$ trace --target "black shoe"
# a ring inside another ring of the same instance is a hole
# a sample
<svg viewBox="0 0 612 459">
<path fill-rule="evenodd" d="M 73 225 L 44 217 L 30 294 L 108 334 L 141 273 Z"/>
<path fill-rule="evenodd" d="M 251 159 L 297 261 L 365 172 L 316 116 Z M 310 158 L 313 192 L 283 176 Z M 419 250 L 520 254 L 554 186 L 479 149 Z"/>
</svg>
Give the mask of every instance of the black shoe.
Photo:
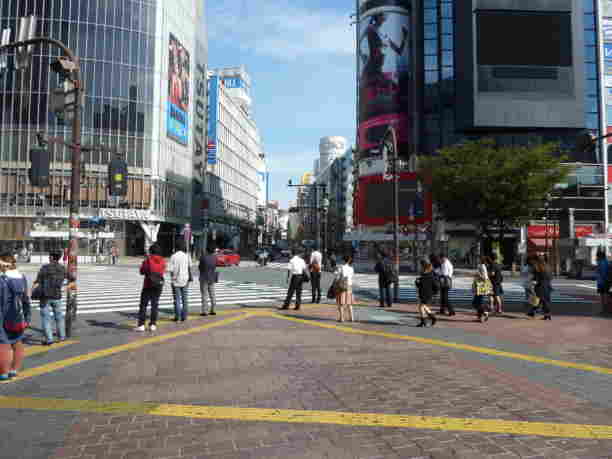
<svg viewBox="0 0 612 459">
<path fill-rule="evenodd" d="M 543 320 L 551 320 L 551 315 L 545 315 L 543 318 Z"/>
<path fill-rule="evenodd" d="M 535 312 L 531 311 L 533 312 L 528 312 L 527 315 L 528 316 L 532 318 L 536 317 L 535 316 Z"/>
<path fill-rule="evenodd" d="M 185 322 L 186 320 L 186 318 L 181 318 L 180 320 L 181 322 Z"/>
<path fill-rule="evenodd" d="M 380 304 L 379 307 L 383 308 L 386 306 L 384 304 Z"/>
<path fill-rule="evenodd" d="M 426 327 L 426 324 L 424 319 L 421 319 L 421 322 L 416 326 L 419 327 Z"/>
<path fill-rule="evenodd" d="M 201 315 L 199 316 L 206 316 L 209 314 L 205 312 L 203 312 L 199 314 Z"/>
<path fill-rule="evenodd" d="M 216 312 L 214 311 L 212 311 L 208 314 L 212 315 L 216 315 Z"/>
<path fill-rule="evenodd" d="M 429 317 L 431 321 L 431 326 L 434 326 L 437 320 L 434 314 L 429 314 Z"/>
<path fill-rule="evenodd" d="M 177 317 L 173 318 L 174 323 L 175 322 L 178 322 L 180 320 L 178 319 L 180 318 Z"/>
<path fill-rule="evenodd" d="M 312 300 L 312 304 L 317 304 L 318 303 L 314 298 Z"/>
</svg>

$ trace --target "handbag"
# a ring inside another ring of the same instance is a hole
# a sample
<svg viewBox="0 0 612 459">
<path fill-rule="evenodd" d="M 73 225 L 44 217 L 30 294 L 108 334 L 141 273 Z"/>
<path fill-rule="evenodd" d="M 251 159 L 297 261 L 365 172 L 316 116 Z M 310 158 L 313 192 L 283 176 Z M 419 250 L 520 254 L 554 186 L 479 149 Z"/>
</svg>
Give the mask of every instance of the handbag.
<svg viewBox="0 0 612 459">
<path fill-rule="evenodd" d="M 540 298 L 534 294 L 532 293 L 530 293 L 528 297 L 528 301 L 529 305 L 535 307 L 539 306 L 540 302 Z"/>
<path fill-rule="evenodd" d="M 327 298 L 330 299 L 335 299 L 336 297 L 336 283 L 334 280 L 330 286 L 327 292 Z"/>
</svg>

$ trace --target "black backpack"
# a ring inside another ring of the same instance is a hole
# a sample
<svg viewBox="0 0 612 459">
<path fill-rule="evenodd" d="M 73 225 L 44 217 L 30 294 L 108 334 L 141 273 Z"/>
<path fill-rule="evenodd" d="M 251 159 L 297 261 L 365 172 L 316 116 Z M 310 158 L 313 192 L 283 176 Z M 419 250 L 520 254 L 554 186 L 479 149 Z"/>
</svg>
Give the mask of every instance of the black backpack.
<svg viewBox="0 0 612 459">
<path fill-rule="evenodd" d="M 383 277 L 385 281 L 387 284 L 396 283 L 398 280 L 398 276 L 396 272 L 395 271 L 393 264 L 391 262 L 385 261 L 383 264 Z"/>
</svg>

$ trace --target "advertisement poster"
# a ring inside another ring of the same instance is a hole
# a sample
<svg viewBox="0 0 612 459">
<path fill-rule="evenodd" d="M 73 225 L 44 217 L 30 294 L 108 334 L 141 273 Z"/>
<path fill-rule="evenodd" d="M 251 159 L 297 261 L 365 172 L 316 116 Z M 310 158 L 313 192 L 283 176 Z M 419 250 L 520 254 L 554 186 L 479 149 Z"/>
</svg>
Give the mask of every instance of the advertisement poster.
<svg viewBox="0 0 612 459">
<path fill-rule="evenodd" d="M 169 39 L 168 94 L 167 117 L 167 133 L 168 137 L 184 145 L 188 144 L 189 115 L 190 71 L 190 57 L 189 53 L 173 34 L 169 34 Z"/>
<path fill-rule="evenodd" d="M 216 164 L 217 160 L 217 131 L 218 109 L 218 102 L 219 80 L 217 76 L 214 76 L 209 79 L 209 100 L 208 127 L 207 156 L 207 164 L 212 165 Z"/>
<path fill-rule="evenodd" d="M 359 159 L 374 158 L 378 155 L 379 143 L 390 125 L 395 127 L 400 154 L 403 146 L 410 143 L 411 117 L 412 106 L 411 101 L 412 71 L 410 59 L 411 53 L 411 0 L 379 0 L 362 2 L 360 9 L 357 36 L 359 103 L 358 135 Z"/>
</svg>

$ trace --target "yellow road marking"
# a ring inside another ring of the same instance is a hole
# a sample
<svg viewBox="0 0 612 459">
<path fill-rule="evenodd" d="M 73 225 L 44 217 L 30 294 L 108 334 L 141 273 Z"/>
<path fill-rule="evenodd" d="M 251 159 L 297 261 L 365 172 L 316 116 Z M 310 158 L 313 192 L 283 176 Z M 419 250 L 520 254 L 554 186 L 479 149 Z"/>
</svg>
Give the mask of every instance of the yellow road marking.
<svg viewBox="0 0 612 459">
<path fill-rule="evenodd" d="M 50 363 L 37 367 L 21 371 L 18 376 L 6 381 L 1 381 L 0 384 L 4 384 L 37 376 L 96 359 L 113 355 L 122 352 L 135 349 L 146 346 L 150 344 L 157 343 L 199 332 L 213 328 L 233 323 L 251 316 L 251 313 L 245 313 L 238 316 L 217 321 L 200 326 L 143 339 L 137 340 L 133 342 L 104 349 L 62 360 Z"/>
<path fill-rule="evenodd" d="M 460 431 L 553 437 L 596 439 L 612 439 L 612 426 L 606 425 L 571 424 L 539 422 L 513 421 L 497 419 L 485 419 L 415 416 L 392 414 L 303 410 L 227 407 L 169 404 L 111 402 L 15 397 L 0 396 L 0 408 L 11 409 L 22 409 L 38 411 L 63 411 L 107 414 L 112 415 L 125 414 L 193 418 L 200 419 L 294 423 L 329 424 L 355 426 Z"/>
<path fill-rule="evenodd" d="M 317 322 L 310 320 L 300 319 L 272 312 L 268 315 L 286 320 L 318 327 L 338 330 L 347 333 L 375 336 L 410 341 L 437 346 L 450 348 L 478 353 L 491 355 L 559 367 L 568 368 L 604 374 L 608 375 L 612 375 L 612 368 L 603 367 L 587 364 L 551 359 L 542 357 L 498 350 L 491 348 L 470 345 L 445 341 L 441 340 L 384 332 L 359 329 L 349 327 Z"/>
<path fill-rule="evenodd" d="M 34 346 L 28 345 L 25 346 L 25 356 L 27 357 L 38 354 L 43 353 L 73 344 L 79 343 L 75 340 L 67 340 L 65 341 L 57 342 L 50 346 L 38 345 Z"/>
</svg>

